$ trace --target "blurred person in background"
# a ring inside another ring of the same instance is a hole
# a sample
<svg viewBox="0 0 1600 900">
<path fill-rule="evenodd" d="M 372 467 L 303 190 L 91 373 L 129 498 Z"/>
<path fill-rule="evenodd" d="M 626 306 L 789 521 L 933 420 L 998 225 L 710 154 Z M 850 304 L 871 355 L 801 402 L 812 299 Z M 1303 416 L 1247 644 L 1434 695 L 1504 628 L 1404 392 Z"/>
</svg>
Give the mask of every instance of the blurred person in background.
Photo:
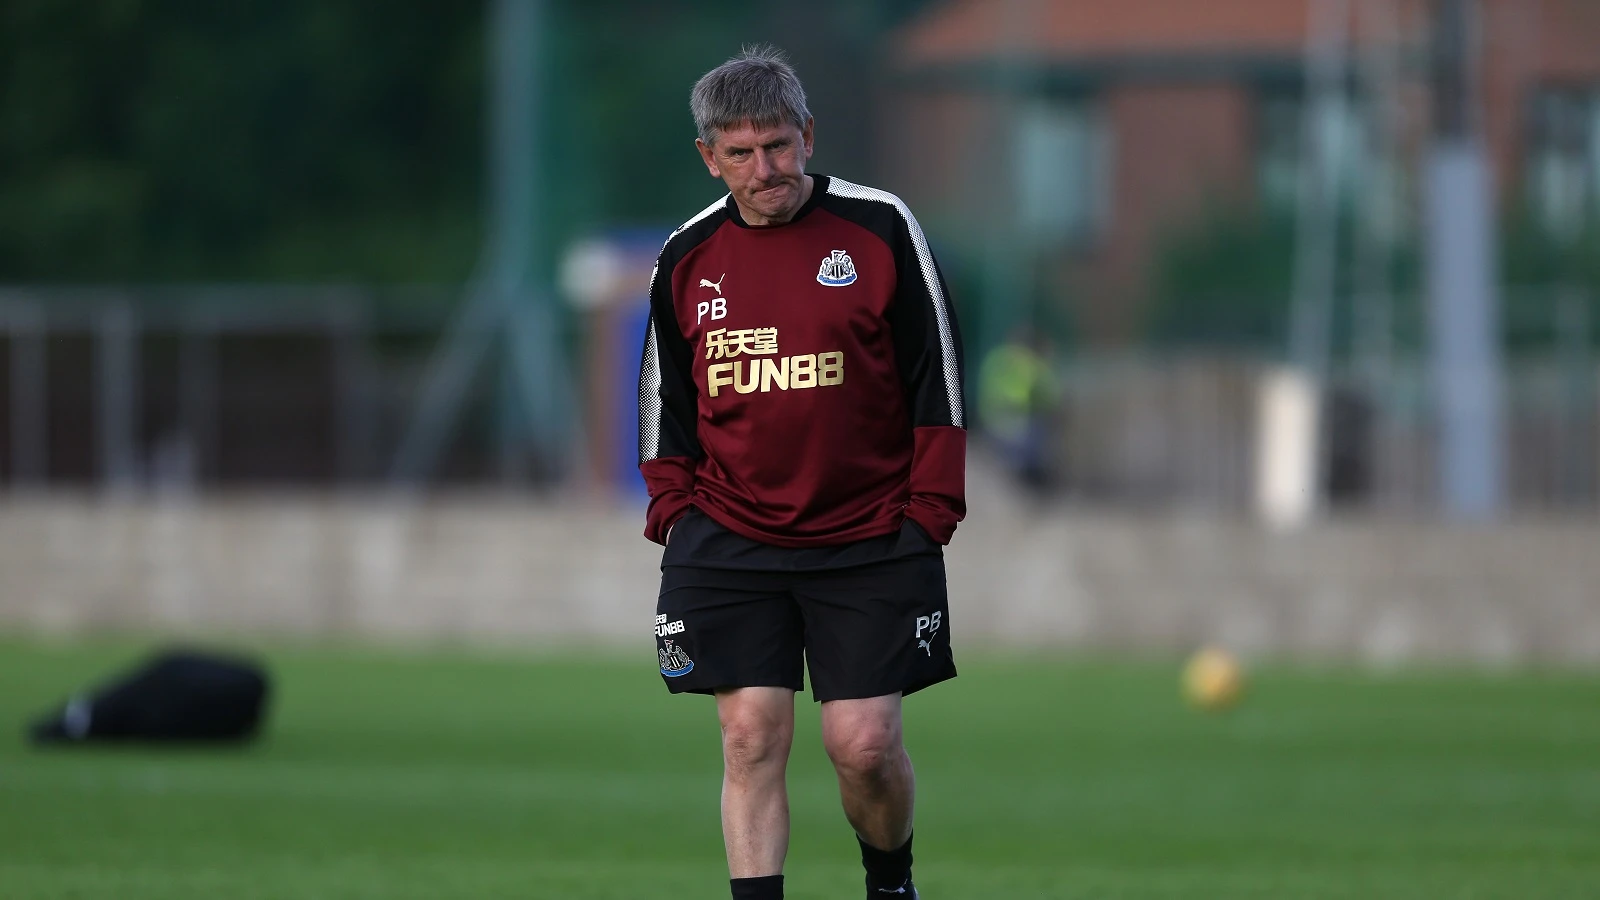
<svg viewBox="0 0 1600 900">
<path fill-rule="evenodd" d="M 1029 329 L 1021 329 L 986 354 L 979 373 L 979 409 L 984 431 L 997 442 L 1010 471 L 1019 483 L 1037 492 L 1047 491 L 1054 485 L 1055 477 L 1052 454 L 1058 392 L 1047 348 L 1041 338 Z"/>
<path fill-rule="evenodd" d="M 785 775 L 793 735 L 795 694 L 804 687 L 802 660 L 808 661 L 825 743 L 866 871 L 867 897 L 916 897 L 911 868 L 914 774 L 902 741 L 902 696 L 955 676 L 942 549 L 964 514 L 965 439 L 960 338 L 942 277 L 917 221 L 895 195 L 804 170 L 813 150 L 813 124 L 799 78 L 776 49 L 754 47 L 704 75 L 690 95 L 701 158 L 730 191 L 676 230 L 662 250 L 653 276 L 640 386 L 640 465 L 649 489 L 646 537 L 665 545 L 655 631 L 662 675 L 672 693 L 714 694 L 723 735 L 722 819 L 733 896 L 739 900 L 781 899 L 790 824 Z"/>
</svg>

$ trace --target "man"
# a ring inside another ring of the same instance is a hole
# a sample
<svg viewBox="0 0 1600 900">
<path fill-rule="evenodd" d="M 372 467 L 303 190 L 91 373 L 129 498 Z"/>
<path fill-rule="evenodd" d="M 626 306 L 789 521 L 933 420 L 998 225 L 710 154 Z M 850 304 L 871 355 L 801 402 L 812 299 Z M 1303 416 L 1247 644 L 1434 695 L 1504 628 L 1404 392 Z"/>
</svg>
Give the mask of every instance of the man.
<svg viewBox="0 0 1600 900">
<path fill-rule="evenodd" d="M 734 899 L 780 899 L 789 828 L 785 774 L 805 657 L 847 819 L 857 834 L 870 898 L 917 898 L 911 875 L 914 772 L 902 744 L 901 698 L 954 675 L 942 551 L 964 513 L 965 440 L 959 334 L 942 278 L 921 230 L 901 200 L 888 193 L 803 171 L 813 149 L 813 124 L 798 77 L 776 49 L 750 49 L 700 78 L 690 97 L 701 158 L 730 192 L 680 227 L 663 247 L 653 276 L 640 386 L 640 461 L 650 495 L 645 536 L 666 546 L 655 628 L 661 672 L 671 692 L 714 694 L 723 735 L 722 821 Z"/>
</svg>

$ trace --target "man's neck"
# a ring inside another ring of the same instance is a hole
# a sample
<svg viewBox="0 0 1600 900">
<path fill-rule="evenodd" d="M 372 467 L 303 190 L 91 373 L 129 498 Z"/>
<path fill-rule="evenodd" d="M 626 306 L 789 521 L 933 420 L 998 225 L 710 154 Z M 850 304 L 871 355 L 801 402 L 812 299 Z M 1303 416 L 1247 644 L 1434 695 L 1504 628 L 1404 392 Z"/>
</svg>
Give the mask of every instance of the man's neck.
<svg viewBox="0 0 1600 900">
<path fill-rule="evenodd" d="M 747 225 L 760 227 L 784 224 L 792 220 L 809 201 L 812 195 L 814 187 L 814 181 L 812 176 L 808 174 L 803 176 L 802 185 L 802 190 L 797 203 L 793 207 L 780 217 L 765 218 L 745 207 L 734 198 L 741 216 Z"/>
</svg>

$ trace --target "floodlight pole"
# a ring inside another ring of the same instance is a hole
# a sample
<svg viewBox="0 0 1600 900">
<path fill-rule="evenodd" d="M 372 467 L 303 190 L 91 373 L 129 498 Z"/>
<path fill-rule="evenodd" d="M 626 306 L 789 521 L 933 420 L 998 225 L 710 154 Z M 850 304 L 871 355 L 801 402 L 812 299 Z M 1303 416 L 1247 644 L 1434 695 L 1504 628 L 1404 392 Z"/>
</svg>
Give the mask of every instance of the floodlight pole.
<svg viewBox="0 0 1600 900">
<path fill-rule="evenodd" d="M 1020 235 L 1014 224 L 1016 217 L 1016 183 L 1008 166 L 1000 168 L 1002 183 L 985 197 L 985 213 L 989 218 L 982 271 L 984 308 L 975 324 L 971 350 L 978 359 L 1009 339 L 1011 331 L 1020 323 L 1033 323 L 1032 280 L 1024 273 L 1032 271 L 1034 261 L 1031 252 L 1018 250 Z M 1025 91 L 1029 64 L 1022 61 L 1024 42 L 1038 14 L 1027 0 L 1005 0 L 1001 13 L 1000 39 L 989 77 L 993 97 L 992 110 L 996 131 L 1001 136 L 1000 145 L 1015 159 L 1018 134 L 1020 96 Z M 993 135 L 977 135 L 979 157 L 989 153 Z"/>
<path fill-rule="evenodd" d="M 1493 518 L 1503 505 L 1502 374 L 1492 191 L 1489 165 L 1476 110 L 1476 67 L 1482 33 L 1474 0 L 1437 0 L 1433 53 L 1434 135 L 1427 161 L 1426 187 L 1428 331 L 1430 336 L 1432 375 L 1439 417 L 1438 467 L 1443 510 L 1449 518 L 1478 522 Z"/>
<path fill-rule="evenodd" d="M 1373 496 L 1387 500 L 1391 486 L 1391 448 L 1395 411 L 1390 389 L 1394 374 L 1394 295 L 1392 269 L 1400 234 L 1399 147 L 1403 55 L 1404 51 L 1397 0 L 1361 0 L 1358 19 L 1366 26 L 1360 42 L 1359 71 L 1366 102 L 1363 110 L 1373 151 L 1364 175 L 1358 224 L 1355 230 L 1355 288 L 1353 298 L 1354 359 L 1375 423 L 1364 448 L 1372 464 Z"/>
<path fill-rule="evenodd" d="M 1299 176 L 1290 349 L 1290 359 L 1320 384 L 1325 377 L 1329 362 L 1329 341 L 1338 252 L 1337 230 L 1339 178 L 1335 129 L 1343 119 L 1349 15 L 1348 0 L 1312 0 L 1306 47 L 1305 88 L 1302 112 L 1302 149 Z"/>
<path fill-rule="evenodd" d="M 1397 146 L 1402 47 L 1396 0 L 1363 0 L 1361 20 L 1367 24 L 1360 57 L 1360 74 L 1366 102 L 1363 112 L 1373 150 L 1369 162 L 1379 169 L 1382 178 L 1369 169 L 1365 174 L 1355 244 L 1357 286 L 1354 297 L 1356 358 L 1369 387 L 1379 391 L 1391 372 L 1393 349 L 1393 297 L 1390 272 L 1400 229 L 1398 185 L 1394 176 L 1399 168 Z"/>
<path fill-rule="evenodd" d="M 1302 144 L 1298 188 L 1289 348 L 1290 361 L 1311 380 L 1316 409 L 1312 417 L 1314 463 L 1312 474 L 1313 508 L 1320 506 L 1329 452 L 1325 418 L 1325 394 L 1330 365 L 1332 320 L 1338 265 L 1339 174 L 1336 143 L 1342 136 L 1336 130 L 1344 122 L 1350 15 L 1349 0 L 1310 0 L 1305 53 L 1305 85 L 1302 109 Z"/>
<path fill-rule="evenodd" d="M 502 474 L 516 476 L 524 447 L 534 449 L 547 464 L 557 463 L 566 443 L 568 376 L 559 359 L 551 294 L 538 257 L 540 200 L 538 192 L 542 84 L 540 78 L 544 0 L 493 0 L 487 21 L 490 74 L 489 180 L 486 199 L 488 234 L 485 250 L 463 306 L 424 375 L 419 401 L 390 471 L 391 484 L 416 488 L 432 474 L 463 407 L 473 374 L 497 341 L 505 348 L 505 365 L 499 381 L 499 457 Z"/>
<path fill-rule="evenodd" d="M 497 287 L 505 313 L 505 364 L 501 384 L 500 470 L 504 478 L 521 480 L 530 449 L 547 469 L 559 469 L 568 444 L 571 388 L 569 374 L 561 359 L 553 294 L 543 253 L 541 177 L 541 124 L 546 117 L 543 65 L 545 0 L 495 0 L 492 6 L 493 68 L 490 205 L 492 220 L 490 279 Z"/>
</svg>

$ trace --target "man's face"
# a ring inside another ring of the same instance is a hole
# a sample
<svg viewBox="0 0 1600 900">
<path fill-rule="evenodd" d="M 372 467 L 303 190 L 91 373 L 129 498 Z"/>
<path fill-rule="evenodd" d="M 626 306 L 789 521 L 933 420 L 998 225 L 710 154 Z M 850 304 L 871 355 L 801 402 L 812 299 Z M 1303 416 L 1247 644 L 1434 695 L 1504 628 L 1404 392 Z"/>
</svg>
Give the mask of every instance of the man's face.
<svg viewBox="0 0 1600 900">
<path fill-rule="evenodd" d="M 803 169 L 813 150 L 813 122 L 808 119 L 803 130 L 790 123 L 758 128 L 747 121 L 719 133 L 711 146 L 697 139 L 696 144 L 711 174 L 724 181 L 748 223 L 753 225 L 776 224 L 788 221 L 803 204 L 806 179 Z"/>
</svg>

